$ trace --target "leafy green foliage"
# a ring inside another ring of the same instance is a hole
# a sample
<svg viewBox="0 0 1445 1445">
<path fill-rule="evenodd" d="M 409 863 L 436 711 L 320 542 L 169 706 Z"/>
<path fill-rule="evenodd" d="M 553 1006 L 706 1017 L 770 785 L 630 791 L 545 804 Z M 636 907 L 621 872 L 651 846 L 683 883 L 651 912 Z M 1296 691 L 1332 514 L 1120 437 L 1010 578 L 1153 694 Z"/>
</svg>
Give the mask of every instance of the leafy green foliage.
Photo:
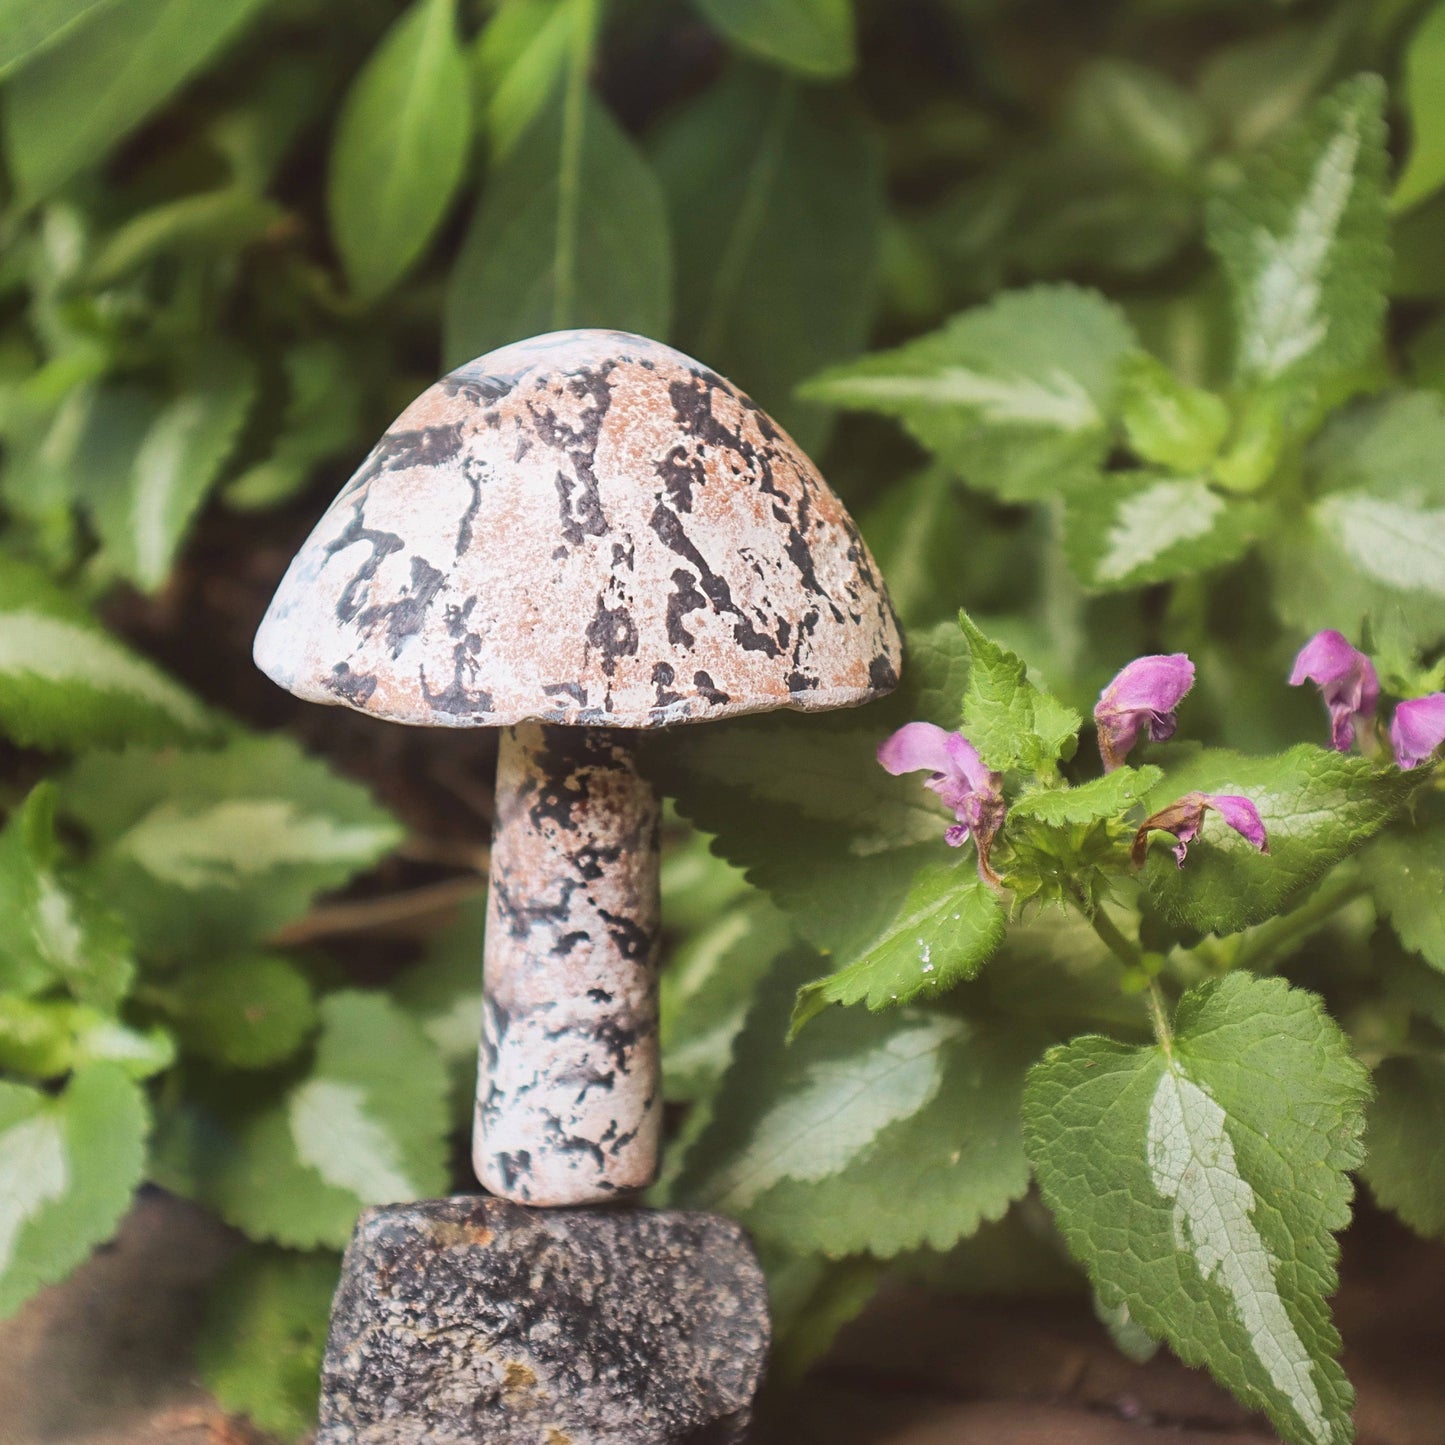
<svg viewBox="0 0 1445 1445">
<path fill-rule="evenodd" d="M 74 26 L 80 23 L 92 12 L 108 4 L 111 0 L 37 0 L 6 0 L 0 10 L 0 78 L 58 41 Z"/>
<path fill-rule="evenodd" d="M 1411 40 L 1406 53 L 1405 96 L 1410 115 L 1411 145 L 1405 168 L 1398 179 L 1392 201 L 1398 210 L 1417 204 L 1445 183 L 1445 95 L 1445 6 L 1436 3 L 1426 14 Z"/>
<path fill-rule="evenodd" d="M 174 1013 L 176 1033 L 183 1049 L 222 1066 L 239 1069 L 263 1068 L 291 1058 L 315 1026 L 316 1013 L 310 981 L 295 964 L 279 956 L 257 955 L 222 960 L 207 966 L 189 969 L 177 978 L 166 1006 Z"/>
<path fill-rule="evenodd" d="M 1120 815 L 1141 802 L 1148 792 L 1158 784 L 1163 775 L 1160 769 L 1146 765 L 1139 768 L 1123 766 L 1106 775 L 1078 786 L 1059 789 L 1042 788 L 1022 795 L 1013 803 L 1012 816 L 1036 819 L 1045 824 L 1056 826 L 1087 823 Z"/>
<path fill-rule="evenodd" d="M 1040 1187 L 1072 1252 L 1086 1267 L 1104 1307 L 1126 1306 L 1135 1323 L 1192 1364 L 1203 1364 L 1250 1406 L 1262 1409 L 1286 1439 L 1306 1445 L 1348 1441 L 1352 1393 L 1337 1362 L 1339 1342 L 1324 1303 L 1335 1287 L 1337 1249 L 1330 1235 L 1349 1220 L 1350 1188 L 1345 1172 L 1359 1165 L 1367 1075 L 1316 998 L 1281 982 L 1236 975 L 1195 988 L 1180 1001 L 1171 1045 L 1138 1049 L 1089 1035 L 1050 1052 L 1030 1074 L 1023 1107 L 1028 1149 Z"/>
<path fill-rule="evenodd" d="M 1376 1094 L 1368 1113 L 1369 1152 L 1362 1172 L 1376 1198 L 1418 1232 L 1431 1237 L 1445 1234 L 1445 1173 L 1437 1143 L 1445 1123 L 1445 1057 L 1425 1055 L 1386 1059 L 1374 1074 Z"/>
<path fill-rule="evenodd" d="M 843 75 L 853 68 L 855 57 L 854 25 L 852 0 L 694 0 L 708 20 L 739 47 L 810 77 L 828 79 Z"/>
<path fill-rule="evenodd" d="M 1445 824 L 1438 823 L 1413 830 L 1392 832 L 1376 841 L 1364 856 L 1364 868 L 1378 904 L 1406 948 L 1414 950 L 1435 967 L 1445 973 L 1445 917 L 1438 901 L 1445 893 Z"/>
</svg>

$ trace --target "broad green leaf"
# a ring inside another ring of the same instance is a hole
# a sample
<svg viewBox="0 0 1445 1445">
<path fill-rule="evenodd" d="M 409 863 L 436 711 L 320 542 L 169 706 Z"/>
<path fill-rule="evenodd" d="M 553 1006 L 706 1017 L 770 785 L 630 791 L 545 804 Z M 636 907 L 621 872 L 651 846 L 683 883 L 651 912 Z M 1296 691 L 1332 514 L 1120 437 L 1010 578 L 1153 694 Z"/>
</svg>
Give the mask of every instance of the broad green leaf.
<svg viewBox="0 0 1445 1445">
<path fill-rule="evenodd" d="M 844 75 L 852 69 L 856 60 L 852 0 L 693 0 L 712 25 L 739 48 L 813 78 L 827 79 Z"/>
<path fill-rule="evenodd" d="M 1378 904 L 1405 947 L 1417 952 L 1436 968 L 1445 973 L 1445 911 L 1440 903 L 1445 894 L 1445 824 L 1440 823 L 1412 830 L 1396 829 L 1378 839 L 1363 856 L 1364 870 Z"/>
<path fill-rule="evenodd" d="M 1445 1158 L 1438 1144 L 1445 1130 L 1445 1059 L 1437 1055 L 1418 1054 L 1410 1057 L 1386 1059 L 1374 1074 L 1375 1096 L 1368 1110 L 1368 1151 L 1362 1173 L 1379 1203 L 1394 1212 L 1421 1236 L 1434 1237 L 1445 1235 Z"/>
<path fill-rule="evenodd" d="M 1091 150 L 1119 158 L 1161 176 L 1173 179 L 1186 176 L 1210 140 L 1212 126 L 1207 111 L 1189 91 L 1159 70 L 1111 57 L 1087 64 L 1076 83 L 1065 115 L 1069 132 Z"/>
<path fill-rule="evenodd" d="M 732 1213 L 763 1240 L 805 1253 L 869 1252 L 884 1258 L 925 1243 L 940 1249 L 973 1232 L 984 1218 L 997 1218 L 1028 1186 L 1018 1115 L 1023 1074 L 1040 1047 L 1036 1037 L 975 1027 L 959 1018 L 909 1009 L 878 1017 L 858 1010 L 833 1010 L 789 1045 L 783 1040 L 788 999 L 818 964 L 813 956 L 797 952 L 781 961 L 761 993 L 736 1046 L 735 1059 L 716 1097 L 711 1124 L 689 1153 L 674 1195 L 677 1203 Z"/>
<path fill-rule="evenodd" d="M 885 1262 L 866 1255 L 850 1255 L 836 1260 L 820 1254 L 800 1255 L 764 1243 L 758 1254 L 767 1280 L 773 1339 L 770 1355 L 770 1377 L 785 1385 L 796 1383 L 827 1351 L 839 1329 L 858 1315 L 873 1297 L 889 1271 Z"/>
<path fill-rule="evenodd" d="M 0 560 L 0 729 L 17 744 L 55 749 L 69 749 L 134 741 L 200 740 L 216 735 L 217 723 L 198 698 L 101 629 L 86 609 L 55 586 L 39 570 L 17 561 Z"/>
<path fill-rule="evenodd" d="M 1248 1406 L 1262 1410 L 1291 1445 L 1343 1445 L 1353 1438 L 1349 1415 L 1353 1395 L 1337 1360 L 1339 1342 L 1325 1303 L 1335 1287 L 1338 1250 L 1331 1234 L 1348 1223 L 1351 1188 L 1347 1173 L 1364 1159 L 1360 1138 L 1369 1084 L 1346 1039 L 1314 996 L 1278 981 L 1235 974 L 1192 990 L 1179 1003 L 1171 1046 L 1135 1048 L 1090 1035 L 1053 1050 L 1030 1072 L 1023 1111 L 1028 1153 L 1040 1188 L 1074 1256 L 1085 1266 L 1104 1307 L 1124 1306 L 1148 1335 L 1166 1340 L 1185 1363 L 1205 1366 Z"/>
<path fill-rule="evenodd" d="M 859 517 L 859 525 L 885 579 L 896 614 L 905 626 L 926 626 L 956 615 L 976 580 L 977 553 L 970 550 L 977 518 L 970 515 L 959 479 L 946 468 L 934 464 L 907 481 L 891 485 L 872 508 Z M 958 565 L 965 555 L 971 560 L 968 569 Z M 1007 553 L 1000 562 L 1007 567 Z"/>
<path fill-rule="evenodd" d="M 353 289 L 366 301 L 383 293 L 415 263 L 445 217 L 462 177 L 471 137 L 470 74 L 457 36 L 456 0 L 415 0 L 388 32 L 351 87 L 341 111 L 330 163 L 327 197 L 332 231 Z"/>
<path fill-rule="evenodd" d="M 1246 757 L 1224 750 L 1203 750 L 1170 770 L 1148 799 L 1149 808 L 1158 809 L 1190 792 L 1246 796 L 1255 804 L 1266 829 L 1270 852 L 1263 856 L 1213 814 L 1209 814 L 1181 869 L 1167 849 L 1154 846 L 1142 875 L 1147 893 L 1167 918 L 1188 928 L 1227 934 L 1261 922 L 1286 908 L 1295 894 L 1365 843 L 1402 808 L 1420 780 L 1393 768 L 1377 769 L 1364 759 L 1304 744 L 1274 757 Z"/>
<path fill-rule="evenodd" d="M 266 0 L 117 0 L 113 0 L 64 35 L 7 82 L 4 98 L 6 146 L 11 172 L 23 197 L 32 201 L 49 195 L 83 168 L 99 165 L 111 148 L 242 32 Z"/>
<path fill-rule="evenodd" d="M 671 304 L 671 248 L 662 193 L 647 163 L 602 103 L 586 92 L 574 96 L 570 87 L 549 104 L 493 171 L 452 272 L 446 308 L 445 350 L 452 366 L 520 337 L 570 327 L 606 327 L 657 336 L 668 333 Z"/>
<path fill-rule="evenodd" d="M 69 32 L 116 0 L 0 0 L 0 79 L 4 77 L 65 37 Z"/>
<path fill-rule="evenodd" d="M 1306 462 L 1315 499 L 1303 518 L 1273 535 L 1269 549 L 1277 608 L 1284 620 L 1307 633 L 1329 626 L 1354 631 L 1363 616 L 1397 616 L 1405 635 L 1422 652 L 1445 638 L 1445 472 L 1438 463 L 1445 443 L 1445 397 L 1424 391 L 1387 396 L 1340 413 L 1319 437 Z"/>
<path fill-rule="evenodd" d="M 408 1201 L 444 1192 L 447 1182 L 447 1079 L 438 1053 L 416 1024 L 385 996 L 346 990 L 326 997 L 319 1006 L 321 1029 L 313 1065 L 277 1102 L 246 1113 L 228 1101 L 209 1111 L 195 1102 L 163 1120 L 155 1167 L 159 1182 L 195 1197 L 252 1238 L 304 1249 L 345 1246 L 359 1211 L 366 1205 Z"/>
<path fill-rule="evenodd" d="M 264 235 L 286 214 L 278 204 L 242 186 L 234 185 L 188 195 L 140 212 L 116 228 L 100 246 L 86 273 L 91 285 L 106 287 L 159 256 L 229 256 Z"/>
<path fill-rule="evenodd" d="M 1010 807 L 1010 818 L 1032 818 L 1050 826 L 1067 826 L 1116 817 L 1139 804 L 1147 793 L 1159 783 L 1163 775 L 1160 769 L 1147 765 L 1136 768 L 1123 765 L 1110 773 L 1077 786 L 1051 789 L 1041 788 L 1020 796 Z"/>
<path fill-rule="evenodd" d="M 100 1063 L 77 1072 L 62 1093 L 54 1095 L 12 1083 L 0 1082 L 0 1267 L 0 1318 L 11 1314 L 43 1285 L 58 1281 L 112 1235 L 142 1178 L 149 1115 L 140 1087 L 117 1065 Z"/>
<path fill-rule="evenodd" d="M 588 23 L 586 0 L 506 0 L 483 28 L 476 41 L 476 64 L 485 100 L 486 122 L 496 157 L 505 156 L 548 101 L 577 40 L 577 27 Z"/>
<path fill-rule="evenodd" d="M 304 973 L 288 959 L 271 955 L 254 955 L 213 961 L 199 959 L 189 964 L 165 990 L 164 1005 L 173 1016 L 175 1031 L 183 1050 L 235 1070 L 265 1068 L 293 1056 L 316 1026 L 316 1010 L 311 985 Z"/>
<path fill-rule="evenodd" d="M 677 279 L 677 343 L 737 383 L 792 430 L 806 449 L 819 447 L 829 420 L 821 408 L 796 401 L 797 384 L 824 366 L 855 354 L 866 342 L 874 313 L 884 210 L 883 174 L 878 145 L 855 104 L 842 95 L 805 88 L 759 69 L 737 67 L 662 127 L 652 151 L 666 199 L 674 239 Z"/>
<path fill-rule="evenodd" d="M 1005 293 L 987 305 L 959 314 L 943 329 L 899 347 L 823 373 L 801 389 L 805 397 L 843 407 L 897 416 L 922 445 L 959 470 L 971 484 L 1014 501 L 1050 496 L 1090 478 L 1108 451 L 1121 363 L 1137 346 L 1123 313 L 1098 294 L 1062 285 Z"/>
<path fill-rule="evenodd" d="M 1102 475 L 1095 485 L 1069 495 L 1064 532 L 1065 548 L 1071 567 L 1085 585 L 1103 590 L 1131 588 L 1203 573 L 1241 557 L 1263 527 L 1264 515 L 1258 504 L 1228 497 L 1211 487 L 1205 478 L 1110 472 Z"/>
<path fill-rule="evenodd" d="M 1384 86 L 1377 76 L 1361 76 L 1341 86 L 1313 107 L 1303 119 L 1247 161 L 1240 186 L 1214 201 L 1209 214 L 1209 237 L 1230 281 L 1238 331 L 1236 373 L 1243 383 L 1299 385 L 1359 365 L 1379 342 L 1389 268 L 1385 182 Z"/>
<path fill-rule="evenodd" d="M 315 1425 L 319 1376 L 333 1294 L 337 1286 L 340 1260 L 330 1252 L 303 1254 L 253 1246 L 236 1255 L 211 1287 L 204 1324 L 196 1342 L 196 1358 L 203 1382 L 226 1412 L 246 1416 L 262 1429 L 290 1442 L 298 1439 Z"/>
<path fill-rule="evenodd" d="M 1406 49 L 1404 92 L 1410 121 L 1411 143 L 1407 162 L 1397 182 L 1392 200 L 1395 210 L 1405 210 L 1438 190 L 1445 181 L 1445 4 L 1436 3 L 1421 22 Z"/>
<path fill-rule="evenodd" d="M 0 1067 L 35 1079 L 52 1080 L 94 1063 L 116 1063 L 130 1078 L 145 1079 L 171 1066 L 175 1060 L 175 1043 L 163 1028 L 136 1029 L 97 1009 L 59 999 L 32 999 L 0 993 Z"/>
<path fill-rule="evenodd" d="M 201 753 L 127 751 L 115 756 L 92 755 L 82 760 L 62 783 L 62 808 L 89 830 L 98 848 L 88 872 L 106 897 L 122 910 L 139 947 L 181 961 L 232 953 L 262 939 L 304 911 L 317 891 L 336 887 L 380 858 L 400 838 L 397 826 L 357 784 L 338 777 L 283 736 L 239 738 L 220 751 Z"/>
<path fill-rule="evenodd" d="M 1187 472 L 1204 469 L 1214 460 L 1230 429 L 1230 414 L 1224 401 L 1214 393 L 1182 383 L 1162 363 L 1142 352 L 1128 358 L 1122 368 L 1121 415 L 1129 445 L 1141 459 L 1176 471 Z"/>
<path fill-rule="evenodd" d="M 1059 759 L 1073 756 L 1082 720 L 1078 714 L 1027 680 L 1027 665 L 1016 655 L 989 639 L 965 613 L 960 613 L 960 624 L 972 656 L 968 685 L 963 697 L 963 729 L 988 768 L 999 770 L 1015 767 L 1035 773 L 1052 772 Z"/>
</svg>

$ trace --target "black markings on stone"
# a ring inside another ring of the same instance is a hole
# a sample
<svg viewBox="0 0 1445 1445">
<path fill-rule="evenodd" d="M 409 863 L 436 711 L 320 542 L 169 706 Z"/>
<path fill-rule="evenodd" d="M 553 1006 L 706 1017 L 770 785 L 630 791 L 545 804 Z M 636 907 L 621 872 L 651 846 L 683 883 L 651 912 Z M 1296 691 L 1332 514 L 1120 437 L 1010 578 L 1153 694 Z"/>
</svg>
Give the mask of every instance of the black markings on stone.
<svg viewBox="0 0 1445 1445">
<path fill-rule="evenodd" d="M 599 914 L 606 924 L 609 935 L 623 956 L 630 961 L 644 961 L 650 957 L 653 940 L 651 932 L 630 918 L 599 909 Z"/>
<path fill-rule="evenodd" d="M 463 366 L 442 379 L 440 385 L 447 394 L 454 397 L 461 397 L 480 407 L 488 407 L 508 395 L 516 387 L 518 375 L 502 376 L 474 371 L 470 366 Z"/>
<path fill-rule="evenodd" d="M 614 569 L 624 566 L 630 571 L 635 570 L 635 545 L 629 536 L 626 544 L 616 542 L 612 543 L 612 555 L 611 564 Z"/>
<path fill-rule="evenodd" d="M 586 535 L 605 536 L 609 525 L 601 506 L 598 480 L 595 471 L 595 456 L 601 430 L 611 404 L 611 387 L 608 378 L 613 364 L 594 370 L 582 369 L 561 382 L 576 399 L 590 402 L 582 408 L 578 426 L 572 426 L 559 418 L 556 408 L 536 399 L 527 401 L 536 436 L 548 447 L 566 454 L 572 466 L 572 477 L 559 470 L 555 480 L 559 503 L 559 518 L 563 539 L 576 546 Z"/>
<path fill-rule="evenodd" d="M 363 503 L 354 504 L 352 516 L 346 527 L 326 548 L 328 558 L 358 543 L 366 543 L 371 549 L 370 555 L 349 580 L 338 601 L 336 610 L 339 621 L 350 623 L 362 606 L 361 590 L 374 579 L 382 563 L 386 558 L 404 547 L 404 540 L 396 534 L 367 528 L 364 523 Z"/>
<path fill-rule="evenodd" d="M 363 708 L 378 685 L 375 675 L 352 672 L 347 662 L 340 662 L 332 670 L 332 676 L 325 681 L 328 691 L 355 706 Z"/>
<path fill-rule="evenodd" d="M 504 1180 L 508 1188 L 513 1188 L 519 1179 L 529 1178 L 531 1173 L 531 1153 L 526 1150 L 519 1150 L 515 1154 L 503 1152 L 496 1157 Z"/>
<path fill-rule="evenodd" d="M 882 693 L 892 691 L 898 684 L 898 674 L 890 658 L 885 654 L 880 654 L 871 661 L 869 669 L 869 687 Z"/>
<path fill-rule="evenodd" d="M 545 685 L 542 690 L 545 696 L 552 697 L 567 696 L 580 706 L 585 706 L 587 699 L 587 691 L 581 684 L 574 682 Z"/>
<path fill-rule="evenodd" d="M 462 471 L 471 493 L 470 501 L 459 522 L 455 550 L 455 556 L 459 559 L 470 546 L 473 538 L 473 525 L 480 506 L 480 489 L 486 478 L 485 465 L 475 456 L 468 456 L 463 464 Z"/>
<path fill-rule="evenodd" d="M 361 632 L 368 633 L 379 623 L 385 621 L 387 641 L 393 658 L 397 657 L 406 641 L 421 631 L 427 611 L 444 584 L 444 574 L 418 555 L 410 559 L 411 582 L 409 588 L 393 601 L 368 607 L 357 616 L 356 623 Z"/>
<path fill-rule="evenodd" d="M 350 496 L 381 473 L 412 468 L 433 468 L 448 462 L 459 453 L 463 444 L 463 424 L 458 422 L 410 431 L 386 433 L 372 451 L 363 465 L 344 487 L 338 499 Z"/>
<path fill-rule="evenodd" d="M 699 694 L 708 703 L 718 705 L 727 703 L 730 699 L 730 695 L 726 692 L 718 689 L 709 673 L 699 670 L 694 675 L 694 684 Z"/>
<path fill-rule="evenodd" d="M 651 679 L 655 689 L 655 708 L 664 708 L 682 700 L 682 694 L 671 689 L 676 676 L 673 666 L 665 662 L 658 662 L 654 667 Z"/>
<path fill-rule="evenodd" d="M 588 647 L 601 653 L 602 670 L 610 679 L 615 673 L 618 658 L 634 656 L 638 649 L 639 635 L 630 613 L 625 606 L 608 607 L 604 595 L 599 595 L 594 616 L 585 633 Z"/>
</svg>

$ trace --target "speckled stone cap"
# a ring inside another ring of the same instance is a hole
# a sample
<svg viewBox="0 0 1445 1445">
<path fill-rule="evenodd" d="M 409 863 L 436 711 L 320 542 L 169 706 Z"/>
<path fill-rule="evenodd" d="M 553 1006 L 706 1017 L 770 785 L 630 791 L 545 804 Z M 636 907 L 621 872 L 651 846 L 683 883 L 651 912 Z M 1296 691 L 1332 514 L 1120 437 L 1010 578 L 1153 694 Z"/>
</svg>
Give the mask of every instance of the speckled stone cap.
<svg viewBox="0 0 1445 1445">
<path fill-rule="evenodd" d="M 274 681 L 307 700 L 345 705 L 395 721 L 427 726 L 501 726 L 527 720 L 640 728 L 782 708 L 817 710 L 860 704 L 895 687 L 900 651 L 897 627 L 881 577 L 850 517 L 802 451 L 763 411 L 724 379 L 668 346 L 617 331 L 570 331 L 512 344 L 459 368 L 424 393 L 401 415 L 328 509 L 285 575 L 256 637 L 255 661 Z"/>
</svg>

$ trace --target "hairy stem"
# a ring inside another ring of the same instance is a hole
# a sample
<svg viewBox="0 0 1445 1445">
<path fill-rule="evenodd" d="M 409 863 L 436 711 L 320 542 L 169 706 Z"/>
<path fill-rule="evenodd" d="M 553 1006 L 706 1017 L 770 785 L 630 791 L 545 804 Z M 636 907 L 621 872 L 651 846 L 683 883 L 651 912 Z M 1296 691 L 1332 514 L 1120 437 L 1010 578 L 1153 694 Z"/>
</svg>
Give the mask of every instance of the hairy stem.
<svg viewBox="0 0 1445 1445">
<path fill-rule="evenodd" d="M 1145 999 L 1156 1039 L 1167 1055 L 1172 1049 L 1172 1032 L 1162 991 L 1148 969 L 1142 950 L 1122 933 L 1102 908 L 1092 908 L 1081 893 L 1075 892 L 1075 899 L 1097 936 L 1132 974 L 1147 980 Z"/>
</svg>

